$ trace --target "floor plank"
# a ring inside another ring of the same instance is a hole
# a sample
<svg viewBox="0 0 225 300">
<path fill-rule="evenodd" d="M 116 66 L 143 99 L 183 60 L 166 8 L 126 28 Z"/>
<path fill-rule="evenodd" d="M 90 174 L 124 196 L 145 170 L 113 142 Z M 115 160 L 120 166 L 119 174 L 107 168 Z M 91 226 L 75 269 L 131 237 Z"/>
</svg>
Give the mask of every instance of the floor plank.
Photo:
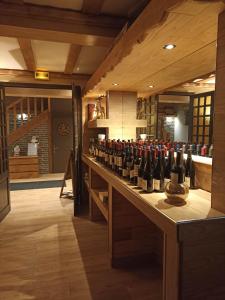
<svg viewBox="0 0 225 300">
<path fill-rule="evenodd" d="M 161 299 L 161 275 L 159 269 L 143 268 L 129 270 L 123 269 L 113 269 L 109 266 L 107 236 L 107 224 L 90 222 L 86 216 L 74 219 L 72 200 L 58 199 L 59 187 L 50 189 L 21 191 L 11 192 L 12 210 L 8 216 L 0 225 L 0 300 L 103 300 L 138 300 L 156 300 Z"/>
</svg>

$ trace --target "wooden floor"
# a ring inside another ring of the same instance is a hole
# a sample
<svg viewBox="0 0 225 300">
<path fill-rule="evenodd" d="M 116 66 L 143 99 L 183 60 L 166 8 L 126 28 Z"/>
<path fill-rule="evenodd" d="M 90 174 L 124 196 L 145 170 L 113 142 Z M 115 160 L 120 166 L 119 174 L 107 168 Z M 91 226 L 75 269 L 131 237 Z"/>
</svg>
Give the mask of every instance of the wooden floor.
<svg viewBox="0 0 225 300">
<path fill-rule="evenodd" d="M 59 200 L 59 188 L 38 190 L 20 191 L 11 192 L 12 210 L 8 217 L 0 225 L 0 300 L 72 300 L 92 299 L 97 300 L 124 300 L 128 299 L 139 300 L 156 300 L 161 299 L 161 275 L 157 269 L 143 268 L 129 270 L 123 269 L 110 269 L 107 251 L 107 228 L 105 224 L 90 222 L 87 217 L 73 218 L 72 201 L 67 199 Z"/>
</svg>

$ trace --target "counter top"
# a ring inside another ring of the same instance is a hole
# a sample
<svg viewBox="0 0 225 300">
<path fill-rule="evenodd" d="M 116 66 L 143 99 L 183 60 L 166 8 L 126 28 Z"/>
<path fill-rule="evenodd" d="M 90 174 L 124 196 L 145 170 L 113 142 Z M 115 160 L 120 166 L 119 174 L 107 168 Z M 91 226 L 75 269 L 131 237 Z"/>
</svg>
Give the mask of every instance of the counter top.
<svg viewBox="0 0 225 300">
<path fill-rule="evenodd" d="M 129 183 L 118 176 L 113 172 L 99 163 L 94 159 L 87 155 L 83 155 L 83 161 L 93 169 L 106 181 L 118 190 L 122 194 L 128 198 L 132 198 L 133 203 L 137 206 L 142 206 L 142 211 L 150 209 L 152 213 L 158 212 L 165 217 L 171 222 L 176 224 L 179 223 L 191 221 L 206 220 L 217 218 L 225 218 L 225 214 L 221 212 L 211 208 L 211 193 L 199 189 L 195 190 L 190 190 L 189 196 L 184 205 L 180 206 L 174 206 L 169 204 L 165 201 L 166 197 L 164 193 L 153 193 L 149 194 L 145 193 L 136 187 L 129 184 Z"/>
</svg>

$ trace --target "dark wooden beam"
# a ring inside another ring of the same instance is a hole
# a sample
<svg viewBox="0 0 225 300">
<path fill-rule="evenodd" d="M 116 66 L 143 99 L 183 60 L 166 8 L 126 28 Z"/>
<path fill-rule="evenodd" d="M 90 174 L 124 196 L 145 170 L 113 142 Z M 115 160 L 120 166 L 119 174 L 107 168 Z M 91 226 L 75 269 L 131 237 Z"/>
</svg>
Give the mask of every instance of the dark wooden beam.
<svg viewBox="0 0 225 300">
<path fill-rule="evenodd" d="M 27 39 L 19 38 L 18 41 L 20 48 L 21 51 L 25 62 L 28 70 L 31 71 L 32 71 L 36 70 L 36 66 L 35 59 L 32 47 L 31 40 Z"/>
<path fill-rule="evenodd" d="M 90 15 L 79 12 L 51 7 L 26 4 L 23 5 L 11 4 L 0 2 L 0 10 L 1 14 L 0 21 L 0 35 L 13 37 L 61 42 L 70 43 L 80 45 L 91 46 L 95 45 L 102 46 L 111 46 L 114 39 L 116 37 L 127 20 L 123 18 L 99 15 Z"/>
<path fill-rule="evenodd" d="M 83 4 L 82 11 L 85 13 L 89 14 L 93 14 L 97 15 L 101 13 L 101 10 L 103 5 L 105 1 L 106 0 L 94 0 L 96 1 L 90 0 L 83 0 Z"/>
<path fill-rule="evenodd" d="M 77 61 L 79 57 L 82 47 L 78 45 L 71 44 L 66 64 L 64 73 L 68 74 L 72 74 L 75 67 Z"/>
<path fill-rule="evenodd" d="M 5 82 L 8 87 L 12 83 L 21 84 L 25 84 L 44 85 L 71 85 L 75 81 L 77 85 L 84 86 L 89 78 L 90 78 L 90 75 L 82 74 L 75 74 L 71 75 L 58 72 L 50 72 L 50 80 L 46 81 L 42 80 L 36 80 L 34 77 L 34 72 L 23 70 L 16 70 L 0 69 L 0 82 L 4 83 Z"/>
</svg>

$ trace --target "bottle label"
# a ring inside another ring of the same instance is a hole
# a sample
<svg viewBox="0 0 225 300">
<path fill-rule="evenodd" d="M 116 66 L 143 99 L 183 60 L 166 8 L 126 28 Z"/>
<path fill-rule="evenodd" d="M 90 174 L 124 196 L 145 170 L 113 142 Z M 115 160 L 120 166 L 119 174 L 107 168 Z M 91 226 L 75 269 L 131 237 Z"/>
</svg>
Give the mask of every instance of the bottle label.
<svg viewBox="0 0 225 300">
<path fill-rule="evenodd" d="M 113 159 L 112 155 L 109 155 L 109 164 L 112 165 L 112 157 Z"/>
<path fill-rule="evenodd" d="M 154 190 L 159 191 L 160 191 L 160 180 L 154 179 Z"/>
<path fill-rule="evenodd" d="M 185 183 L 188 185 L 189 189 L 190 187 L 191 183 L 190 185 L 191 178 L 189 177 L 185 177 Z"/>
<path fill-rule="evenodd" d="M 176 173 L 171 172 L 171 182 L 175 184 L 178 184 L 178 174 Z"/>
<path fill-rule="evenodd" d="M 118 165 L 117 163 L 118 167 L 122 167 L 122 157 L 118 157 L 118 162 L 117 160 Z"/>
<path fill-rule="evenodd" d="M 139 165 L 134 165 L 134 177 L 137 177 L 138 175 L 138 171 Z"/>
<path fill-rule="evenodd" d="M 128 176 L 128 172 L 127 169 L 123 169 L 122 175 L 123 177 L 127 177 Z"/>
<path fill-rule="evenodd" d="M 105 162 L 107 163 L 109 159 L 109 158 L 108 154 L 105 154 Z"/>
<path fill-rule="evenodd" d="M 134 176 L 134 169 L 132 170 L 130 170 L 130 178 L 131 180 Z"/>
<path fill-rule="evenodd" d="M 142 188 L 142 177 L 138 177 L 138 184 L 137 182 L 138 187 Z"/>
<path fill-rule="evenodd" d="M 147 191 L 148 187 L 147 189 L 147 180 L 142 179 L 142 189 L 145 191 Z"/>
</svg>

